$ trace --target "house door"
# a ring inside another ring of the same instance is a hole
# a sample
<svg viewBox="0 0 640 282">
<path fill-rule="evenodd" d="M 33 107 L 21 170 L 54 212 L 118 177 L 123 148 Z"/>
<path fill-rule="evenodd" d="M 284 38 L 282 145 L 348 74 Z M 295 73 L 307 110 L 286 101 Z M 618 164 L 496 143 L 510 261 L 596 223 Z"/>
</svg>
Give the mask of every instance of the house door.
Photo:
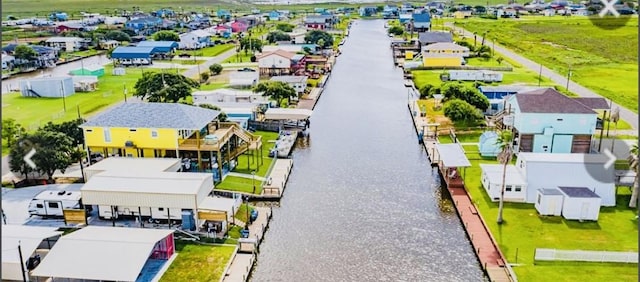
<svg viewBox="0 0 640 282">
<path fill-rule="evenodd" d="M 62 210 L 62 203 L 58 201 L 44 201 L 45 206 L 46 210 L 46 215 L 52 215 L 56 216 L 63 215 Z"/>
<path fill-rule="evenodd" d="M 557 200 L 554 198 L 556 197 L 551 197 L 551 199 L 549 199 L 549 205 L 550 211 L 552 215 L 558 215 L 556 214 Z"/>
<path fill-rule="evenodd" d="M 590 204 L 585 202 L 586 203 L 582 203 L 581 212 L 580 218 L 581 220 L 588 219 Z"/>
</svg>

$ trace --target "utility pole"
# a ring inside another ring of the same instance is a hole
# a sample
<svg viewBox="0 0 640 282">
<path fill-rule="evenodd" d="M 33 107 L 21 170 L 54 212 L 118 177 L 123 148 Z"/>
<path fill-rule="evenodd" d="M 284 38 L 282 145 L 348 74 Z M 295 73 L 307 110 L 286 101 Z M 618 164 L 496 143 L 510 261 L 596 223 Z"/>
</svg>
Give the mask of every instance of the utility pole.
<svg viewBox="0 0 640 282">
<path fill-rule="evenodd" d="M 22 274 L 23 282 L 27 282 L 28 281 L 26 276 L 24 259 L 23 258 L 21 246 L 21 242 L 19 240 L 18 242 L 18 250 L 20 262 L 21 270 Z"/>
<path fill-rule="evenodd" d="M 569 67 L 567 77 L 566 90 L 568 91 L 569 84 L 571 75 L 572 74 L 571 71 L 571 65 L 569 65 Z"/>
<path fill-rule="evenodd" d="M 63 109 L 65 113 L 66 111 L 66 103 L 64 89 L 64 81 L 61 81 L 61 89 L 60 87 L 61 93 L 63 104 Z"/>
<path fill-rule="evenodd" d="M 540 67 L 538 79 L 538 87 L 540 87 L 541 83 L 541 78 L 542 68 L 542 64 L 540 64 Z"/>
</svg>

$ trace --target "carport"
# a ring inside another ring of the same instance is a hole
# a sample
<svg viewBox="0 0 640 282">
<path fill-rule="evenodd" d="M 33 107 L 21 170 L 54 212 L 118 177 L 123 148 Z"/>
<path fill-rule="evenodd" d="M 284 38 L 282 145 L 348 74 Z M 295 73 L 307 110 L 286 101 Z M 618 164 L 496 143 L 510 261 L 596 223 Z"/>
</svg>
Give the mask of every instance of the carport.
<svg viewBox="0 0 640 282">
<path fill-rule="evenodd" d="M 312 114 L 313 110 L 304 109 L 282 108 L 269 108 L 265 113 L 265 120 L 293 120 L 297 121 L 309 119 Z"/>
<path fill-rule="evenodd" d="M 23 272 L 28 278 L 27 269 L 29 259 L 39 255 L 38 249 L 50 249 L 55 242 L 55 238 L 64 232 L 57 231 L 58 228 L 29 226 L 21 225 L 2 225 L 2 274 L 1 276 L 3 281 L 8 280 L 23 280 Z M 42 257 L 46 253 L 42 251 Z M 24 270 L 22 267 L 24 264 Z"/>
<path fill-rule="evenodd" d="M 135 45 L 139 48 L 145 47 L 146 48 L 150 47 L 153 48 L 152 54 L 156 54 L 157 53 L 162 54 L 166 54 L 174 52 L 179 46 L 178 42 L 172 41 L 149 41 L 145 40 L 147 41 L 142 41 Z"/>
<path fill-rule="evenodd" d="M 166 263 L 170 264 L 175 252 L 173 230 L 90 226 L 61 237 L 49 253 L 32 273 L 32 276 L 50 278 L 55 282 L 57 278 L 102 281 L 151 281 L 156 277 L 160 277 Z"/>
<path fill-rule="evenodd" d="M 447 144 L 443 144 L 437 143 L 436 146 L 437 156 L 431 156 L 432 158 L 436 158 L 438 161 L 438 166 L 448 187 L 453 188 L 459 188 L 464 187 L 464 177 L 466 174 L 466 167 L 470 167 L 471 165 L 467 157 L 461 144 L 457 143 Z M 460 176 L 459 168 L 463 168 L 463 172 Z"/>
<path fill-rule="evenodd" d="M 207 221 L 217 223 L 215 224 L 222 228 L 216 228 L 216 232 L 226 233 L 227 227 L 230 221 L 234 222 L 235 220 L 234 216 L 242 202 L 241 198 L 234 199 L 230 198 L 214 197 L 208 197 L 199 203 L 197 212 L 199 221 L 198 224 L 200 226 L 205 225 L 204 228 L 207 229 Z"/>
<path fill-rule="evenodd" d="M 134 64 L 152 64 L 152 55 L 154 51 L 154 47 L 118 47 L 114 49 L 111 55 L 111 59 L 115 61 L 114 63 L 118 63 L 127 65 Z"/>
</svg>

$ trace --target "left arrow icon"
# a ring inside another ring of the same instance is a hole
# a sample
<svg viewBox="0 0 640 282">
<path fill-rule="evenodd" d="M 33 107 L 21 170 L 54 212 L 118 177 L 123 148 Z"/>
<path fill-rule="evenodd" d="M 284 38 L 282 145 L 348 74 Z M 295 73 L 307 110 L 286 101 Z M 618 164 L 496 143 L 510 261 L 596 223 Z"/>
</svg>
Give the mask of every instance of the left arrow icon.
<svg viewBox="0 0 640 282">
<path fill-rule="evenodd" d="M 36 168 L 36 166 L 34 162 L 31 159 L 34 155 L 36 152 L 36 151 L 33 147 L 24 157 L 23 159 L 27 164 L 28 165 L 32 168 Z"/>
</svg>

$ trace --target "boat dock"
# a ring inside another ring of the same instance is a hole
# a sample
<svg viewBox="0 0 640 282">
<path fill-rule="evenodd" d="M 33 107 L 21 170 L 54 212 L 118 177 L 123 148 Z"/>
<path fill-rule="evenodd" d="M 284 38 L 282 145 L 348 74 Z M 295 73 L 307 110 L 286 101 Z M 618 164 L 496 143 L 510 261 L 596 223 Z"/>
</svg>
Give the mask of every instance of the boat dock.
<svg viewBox="0 0 640 282">
<path fill-rule="evenodd" d="M 502 282 L 517 282 L 516 276 L 499 247 L 466 189 L 463 176 L 459 173 L 458 168 L 470 166 L 463 149 L 459 143 L 447 144 L 439 144 L 437 136 L 437 129 L 431 133 L 426 129 L 430 126 L 425 118 L 416 112 L 417 106 L 416 101 L 409 101 L 409 109 L 419 140 L 423 144 L 432 165 L 437 166 L 443 183 L 443 188 L 446 188 L 450 195 L 455 208 L 483 270 L 491 281 Z"/>
<path fill-rule="evenodd" d="M 263 192 L 260 198 L 261 200 L 270 199 L 279 199 L 281 198 L 293 166 L 293 160 L 289 159 L 277 159 L 267 180 L 267 181 L 263 187 Z"/>
</svg>

